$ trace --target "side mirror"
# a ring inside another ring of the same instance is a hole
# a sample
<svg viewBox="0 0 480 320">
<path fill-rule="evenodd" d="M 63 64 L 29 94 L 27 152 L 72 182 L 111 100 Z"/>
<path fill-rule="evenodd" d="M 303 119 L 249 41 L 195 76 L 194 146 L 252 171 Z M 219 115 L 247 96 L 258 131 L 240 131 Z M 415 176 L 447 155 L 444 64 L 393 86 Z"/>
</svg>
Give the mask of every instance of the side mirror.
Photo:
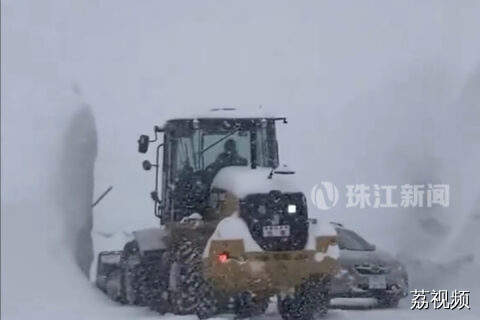
<svg viewBox="0 0 480 320">
<path fill-rule="evenodd" d="M 148 151 L 149 141 L 149 136 L 147 135 L 141 135 L 138 141 L 138 152 L 142 153 L 146 153 Z"/>
<path fill-rule="evenodd" d="M 142 163 L 142 166 L 144 170 L 149 171 L 151 169 L 152 165 L 148 160 L 144 160 Z"/>
</svg>

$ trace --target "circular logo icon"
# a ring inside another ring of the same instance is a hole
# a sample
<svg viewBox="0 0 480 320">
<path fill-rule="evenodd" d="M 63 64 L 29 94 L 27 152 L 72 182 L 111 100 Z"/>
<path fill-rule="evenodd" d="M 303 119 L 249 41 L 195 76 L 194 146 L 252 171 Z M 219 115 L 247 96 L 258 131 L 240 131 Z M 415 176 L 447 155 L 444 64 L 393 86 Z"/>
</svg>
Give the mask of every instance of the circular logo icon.
<svg viewBox="0 0 480 320">
<path fill-rule="evenodd" d="M 337 187 L 333 183 L 326 181 L 322 181 L 321 183 L 314 186 L 311 191 L 311 199 L 313 204 L 319 209 L 323 210 L 327 210 L 333 207 L 337 204 L 339 197 L 339 193 Z"/>
</svg>

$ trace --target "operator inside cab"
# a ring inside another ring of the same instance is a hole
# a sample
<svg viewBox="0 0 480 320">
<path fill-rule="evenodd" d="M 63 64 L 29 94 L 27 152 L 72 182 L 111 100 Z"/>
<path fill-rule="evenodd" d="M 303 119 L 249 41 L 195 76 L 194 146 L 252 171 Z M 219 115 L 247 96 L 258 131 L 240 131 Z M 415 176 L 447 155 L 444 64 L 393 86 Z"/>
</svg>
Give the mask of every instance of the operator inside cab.
<svg viewBox="0 0 480 320">
<path fill-rule="evenodd" d="M 248 163 L 247 159 L 240 156 L 238 152 L 235 140 L 229 138 L 224 145 L 224 151 L 218 155 L 214 163 L 217 166 L 221 168 L 229 166 L 246 166 Z"/>
<path fill-rule="evenodd" d="M 236 143 L 234 139 L 228 139 L 224 145 L 224 151 L 218 155 L 215 161 L 208 166 L 206 170 L 212 178 L 223 168 L 230 166 L 248 166 L 248 160 L 239 155 L 237 148 Z"/>
</svg>

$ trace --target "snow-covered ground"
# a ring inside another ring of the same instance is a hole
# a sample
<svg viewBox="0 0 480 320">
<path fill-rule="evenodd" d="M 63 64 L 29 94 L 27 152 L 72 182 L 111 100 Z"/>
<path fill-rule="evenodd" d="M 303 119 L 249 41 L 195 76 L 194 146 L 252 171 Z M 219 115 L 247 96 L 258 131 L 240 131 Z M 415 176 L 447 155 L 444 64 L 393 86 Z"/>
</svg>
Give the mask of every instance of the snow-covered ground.
<svg viewBox="0 0 480 320">
<path fill-rule="evenodd" d="M 258 106 L 289 117 L 289 125 L 279 127 L 281 161 L 295 169 L 307 196 L 314 185 L 326 180 L 340 187 L 349 184 L 449 183 L 451 190 L 450 207 L 441 209 L 345 209 L 344 198 L 330 211 L 319 211 L 309 202 L 311 215 L 319 219 L 341 221 L 377 245 L 390 251 L 408 265 L 412 289 L 471 289 L 471 311 L 411 311 L 408 297 L 397 310 L 353 309 L 351 304 L 364 301 L 343 302 L 344 309 L 332 309 L 327 319 L 479 319 L 480 299 L 479 261 L 480 195 L 479 191 L 480 129 L 480 3 L 473 1 L 304 1 L 162 1 L 122 1 L 2 0 L 2 77 L 1 282 L 1 315 L 3 319 L 156 319 L 160 316 L 144 308 L 120 306 L 110 301 L 88 282 L 89 249 L 115 249 L 135 229 L 157 225 L 148 194 L 153 186 L 153 177 L 140 169 L 144 157 L 136 152 L 136 138 L 172 116 L 203 113 L 213 106 Z M 96 208 L 92 220 L 90 203 L 111 185 L 113 189 Z M 279 319 L 273 305 L 264 318 Z M 93 225 L 93 244 L 85 235 Z M 192 319 L 167 315 L 160 318 Z M 111 242 L 94 241 L 100 236 Z"/>
</svg>

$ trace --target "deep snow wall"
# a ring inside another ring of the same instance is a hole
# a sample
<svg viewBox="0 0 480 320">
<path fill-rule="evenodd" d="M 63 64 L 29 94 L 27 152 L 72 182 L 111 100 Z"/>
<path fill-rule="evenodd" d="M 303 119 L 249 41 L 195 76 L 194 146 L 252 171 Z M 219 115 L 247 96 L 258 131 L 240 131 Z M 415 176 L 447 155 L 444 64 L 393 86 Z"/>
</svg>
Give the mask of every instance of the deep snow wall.
<svg viewBox="0 0 480 320">
<path fill-rule="evenodd" d="M 76 262 L 86 276 L 88 276 L 93 257 L 93 244 L 91 234 L 93 223 L 92 209 L 94 182 L 94 164 L 97 152 L 97 141 L 94 117 L 89 106 L 83 105 L 73 114 L 63 135 L 63 142 L 58 175 L 61 179 L 58 184 L 58 198 L 61 209 L 63 211 L 68 247 L 72 248 Z"/>
</svg>

